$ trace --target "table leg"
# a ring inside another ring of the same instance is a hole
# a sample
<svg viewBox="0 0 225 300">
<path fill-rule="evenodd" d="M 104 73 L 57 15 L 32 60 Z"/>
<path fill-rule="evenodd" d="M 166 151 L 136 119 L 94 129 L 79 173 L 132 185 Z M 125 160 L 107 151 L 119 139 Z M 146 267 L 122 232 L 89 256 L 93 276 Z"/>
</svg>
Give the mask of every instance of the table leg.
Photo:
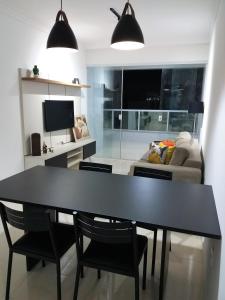
<svg viewBox="0 0 225 300">
<path fill-rule="evenodd" d="M 160 276 L 159 295 L 159 300 L 163 300 L 164 295 L 164 291 L 166 283 L 168 271 L 169 257 L 170 247 L 171 235 L 170 231 L 164 230 L 163 231 L 162 247 L 161 256 L 161 263 Z"/>
</svg>

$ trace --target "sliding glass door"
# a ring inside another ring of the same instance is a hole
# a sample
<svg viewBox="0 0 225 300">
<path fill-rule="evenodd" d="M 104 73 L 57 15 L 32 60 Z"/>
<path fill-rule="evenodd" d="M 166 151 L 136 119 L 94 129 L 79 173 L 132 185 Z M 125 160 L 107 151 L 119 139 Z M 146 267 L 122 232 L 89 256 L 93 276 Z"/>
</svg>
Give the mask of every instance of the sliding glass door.
<svg viewBox="0 0 225 300">
<path fill-rule="evenodd" d="M 96 156 L 104 158 L 139 160 L 148 149 L 150 141 L 166 139 L 174 139 L 180 131 L 189 131 L 194 137 L 198 136 L 201 124 L 197 121 L 202 118 L 195 114 L 189 114 L 187 109 L 184 105 L 186 94 L 193 99 L 200 97 L 199 80 L 199 72 L 191 70 L 184 71 L 180 70 L 168 70 L 154 73 L 162 80 L 160 90 L 158 86 L 151 83 L 149 86 L 156 86 L 148 91 L 147 84 L 147 80 L 144 86 L 145 92 L 142 90 L 139 95 L 134 86 L 130 90 L 134 92 L 123 96 L 124 83 L 129 90 L 129 83 L 124 81 L 124 72 L 122 68 L 90 67 L 88 70 L 88 83 L 92 85 L 88 92 L 87 114 L 91 135 L 97 142 L 97 152 Z M 135 78 L 131 77 L 133 85 L 135 85 Z M 192 83 L 188 78 L 192 78 Z M 183 109 L 178 105 L 183 105 Z"/>
<path fill-rule="evenodd" d="M 101 68 L 98 67 L 94 68 L 88 68 L 88 81 L 91 85 L 92 88 L 88 91 L 88 103 L 87 108 L 88 120 L 91 133 L 91 136 L 97 140 L 97 156 L 105 158 L 112 158 L 116 159 L 121 157 L 121 122 L 122 118 L 121 111 L 121 107 L 122 73 L 122 69 L 113 68 Z"/>
</svg>

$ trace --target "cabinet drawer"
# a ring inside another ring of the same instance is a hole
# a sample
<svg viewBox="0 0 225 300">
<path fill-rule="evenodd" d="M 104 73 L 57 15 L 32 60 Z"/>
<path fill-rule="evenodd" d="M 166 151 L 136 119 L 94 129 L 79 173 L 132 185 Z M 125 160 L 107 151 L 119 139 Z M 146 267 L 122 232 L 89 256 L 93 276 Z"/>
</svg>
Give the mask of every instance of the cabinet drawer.
<svg viewBox="0 0 225 300">
<path fill-rule="evenodd" d="M 96 152 L 96 143 L 95 141 L 91 143 L 83 146 L 83 159 L 85 159 L 95 154 Z"/>
<path fill-rule="evenodd" d="M 48 166 L 58 167 L 67 168 L 67 153 L 65 153 L 60 155 L 59 155 L 49 159 L 45 161 L 45 165 Z"/>
</svg>

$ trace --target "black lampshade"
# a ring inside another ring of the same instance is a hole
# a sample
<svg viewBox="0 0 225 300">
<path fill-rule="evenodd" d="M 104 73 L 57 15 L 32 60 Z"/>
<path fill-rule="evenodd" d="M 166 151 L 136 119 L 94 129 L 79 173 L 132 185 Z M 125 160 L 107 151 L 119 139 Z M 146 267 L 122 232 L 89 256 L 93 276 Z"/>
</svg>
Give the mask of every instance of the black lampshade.
<svg viewBox="0 0 225 300">
<path fill-rule="evenodd" d="M 76 38 L 68 22 L 66 15 L 64 11 L 60 10 L 57 15 L 56 17 L 56 21 L 49 35 L 47 42 L 47 48 L 66 48 L 70 49 L 74 51 L 78 51 L 78 46 Z"/>
<path fill-rule="evenodd" d="M 196 101 L 192 102 L 189 104 L 188 111 L 190 113 L 204 113 L 204 103 L 201 101 Z"/>
<path fill-rule="evenodd" d="M 124 9 L 122 16 L 119 19 L 119 21 L 113 33 L 111 41 L 111 47 L 120 50 L 132 50 L 139 49 L 144 47 L 144 39 L 141 28 L 140 27 L 135 17 L 135 14 L 133 8 L 129 2 L 127 2 Z M 131 14 L 126 13 L 130 7 L 131 13 Z"/>
</svg>

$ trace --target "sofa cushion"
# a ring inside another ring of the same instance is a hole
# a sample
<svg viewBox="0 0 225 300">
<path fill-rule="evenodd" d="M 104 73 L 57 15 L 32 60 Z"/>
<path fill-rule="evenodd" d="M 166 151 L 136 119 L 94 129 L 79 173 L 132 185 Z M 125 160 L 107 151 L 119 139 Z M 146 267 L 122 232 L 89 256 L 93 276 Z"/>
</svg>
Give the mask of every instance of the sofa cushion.
<svg viewBox="0 0 225 300">
<path fill-rule="evenodd" d="M 201 169 L 202 167 L 202 160 L 200 151 L 199 147 L 198 142 L 197 140 L 193 140 L 193 142 L 191 146 L 189 146 L 189 156 L 185 162 L 184 162 L 183 166 L 195 168 Z"/>
<path fill-rule="evenodd" d="M 177 141 L 183 139 L 190 142 L 191 144 L 192 138 L 192 137 L 190 133 L 188 132 L 180 132 L 177 137 L 176 140 Z"/>
<path fill-rule="evenodd" d="M 174 146 L 169 146 L 167 147 L 166 156 L 164 162 L 164 164 L 168 165 L 170 162 L 176 147 Z"/>
<path fill-rule="evenodd" d="M 167 147 L 166 147 L 162 145 L 161 146 L 154 143 L 152 143 L 151 149 L 150 149 L 148 157 L 148 161 L 151 163 L 159 164 L 163 164 L 165 160 L 166 156 Z"/>
<path fill-rule="evenodd" d="M 148 160 L 149 155 L 151 151 L 152 150 L 148 150 L 148 151 L 144 153 L 144 154 L 141 158 L 141 160 L 146 161 Z"/>
<path fill-rule="evenodd" d="M 185 161 L 189 156 L 189 152 L 186 148 L 179 147 L 175 148 L 175 149 L 169 164 L 172 165 L 179 166 L 183 165 Z"/>
<path fill-rule="evenodd" d="M 175 141 L 173 140 L 164 140 L 161 142 L 159 143 L 163 143 L 165 146 L 170 147 L 175 146 Z"/>
</svg>

